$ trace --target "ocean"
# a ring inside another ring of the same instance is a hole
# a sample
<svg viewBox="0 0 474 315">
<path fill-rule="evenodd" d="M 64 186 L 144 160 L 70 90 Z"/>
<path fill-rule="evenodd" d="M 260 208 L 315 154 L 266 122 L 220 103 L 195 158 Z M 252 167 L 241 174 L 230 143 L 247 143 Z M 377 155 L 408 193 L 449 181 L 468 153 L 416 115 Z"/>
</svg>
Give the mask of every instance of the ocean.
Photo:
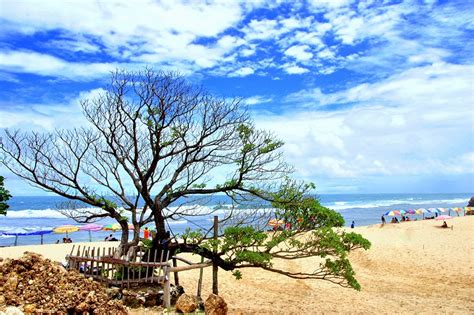
<svg viewBox="0 0 474 315">
<path fill-rule="evenodd" d="M 441 207 L 445 208 L 456 207 L 465 207 L 473 194 L 469 193 L 455 193 L 453 194 L 323 194 L 318 196 L 323 205 L 340 213 L 344 217 L 347 227 L 354 221 L 356 226 L 361 226 L 379 223 L 382 214 L 390 210 L 404 210 L 422 208 Z M 7 232 L 21 229 L 28 231 L 49 230 L 62 225 L 71 224 L 76 225 L 75 221 L 62 215 L 58 210 L 61 204 L 66 199 L 55 196 L 32 196 L 30 197 L 13 197 L 9 202 L 10 207 L 6 216 L 0 216 L 0 232 Z M 170 228 L 176 233 L 181 233 L 188 227 L 193 228 L 197 226 L 210 227 L 212 219 L 208 217 L 203 217 L 192 222 L 182 219 L 168 222 Z M 40 235 L 31 236 L 19 236 L 17 240 L 18 245 L 40 244 Z M 118 239 L 121 232 L 100 231 L 91 233 L 93 241 L 103 240 L 106 236 L 113 234 Z M 89 241 L 89 232 L 83 231 L 68 234 L 74 242 L 83 241 Z M 14 244 L 16 237 L 7 235 L 0 235 L 0 246 L 10 246 Z M 62 240 L 64 234 L 44 234 L 44 243 L 54 243 L 58 240 Z M 226 203 L 225 198 L 215 197 L 204 206 L 213 208 L 220 204 Z M 115 222 L 109 218 L 96 223 L 105 225 Z"/>
</svg>

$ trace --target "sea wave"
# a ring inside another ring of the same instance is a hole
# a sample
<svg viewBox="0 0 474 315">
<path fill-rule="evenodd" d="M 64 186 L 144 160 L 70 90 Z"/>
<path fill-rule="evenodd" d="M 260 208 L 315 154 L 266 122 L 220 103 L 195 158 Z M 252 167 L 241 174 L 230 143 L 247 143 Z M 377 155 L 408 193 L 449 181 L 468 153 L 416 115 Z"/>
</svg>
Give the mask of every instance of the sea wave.
<svg viewBox="0 0 474 315">
<path fill-rule="evenodd" d="M 7 213 L 7 218 L 47 218 L 62 219 L 67 218 L 57 210 L 52 209 L 34 210 L 29 209 L 27 210 L 9 210 Z"/>
<path fill-rule="evenodd" d="M 326 207 L 336 210 L 357 209 L 387 207 L 393 206 L 394 207 L 401 206 L 408 207 L 412 206 L 414 207 L 422 205 L 429 205 L 434 207 L 438 206 L 447 205 L 457 205 L 462 206 L 466 203 L 466 199 L 462 198 L 444 199 L 424 199 L 414 200 L 414 198 L 407 198 L 405 199 L 390 199 L 361 202 L 353 201 L 355 202 L 337 202 L 325 204 Z"/>
</svg>

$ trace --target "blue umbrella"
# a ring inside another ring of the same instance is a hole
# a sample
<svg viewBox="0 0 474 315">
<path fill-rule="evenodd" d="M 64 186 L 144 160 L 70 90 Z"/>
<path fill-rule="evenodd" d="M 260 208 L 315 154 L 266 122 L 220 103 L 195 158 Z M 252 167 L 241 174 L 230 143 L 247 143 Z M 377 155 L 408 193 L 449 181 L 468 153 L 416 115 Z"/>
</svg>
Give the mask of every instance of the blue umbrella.
<svg viewBox="0 0 474 315">
<path fill-rule="evenodd" d="M 46 230 L 32 231 L 28 231 L 22 228 L 16 228 L 18 229 L 11 230 L 2 234 L 7 235 L 15 236 L 15 239 L 14 246 L 18 246 L 17 245 L 18 236 L 39 235 L 41 235 L 41 244 L 43 244 L 43 235 L 46 234 L 52 233 L 52 230 Z"/>
</svg>

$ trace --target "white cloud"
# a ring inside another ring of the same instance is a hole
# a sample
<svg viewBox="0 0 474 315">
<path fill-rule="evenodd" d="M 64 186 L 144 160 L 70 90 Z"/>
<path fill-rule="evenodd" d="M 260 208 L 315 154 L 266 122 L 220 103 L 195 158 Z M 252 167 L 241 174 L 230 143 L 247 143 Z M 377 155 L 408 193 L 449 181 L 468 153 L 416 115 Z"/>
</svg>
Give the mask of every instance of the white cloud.
<svg viewBox="0 0 474 315">
<path fill-rule="evenodd" d="M 106 91 L 99 88 L 86 91 L 82 91 L 71 100 L 62 104 L 58 103 L 40 104 L 30 104 L 26 105 L 20 104 L 0 104 L 0 127 L 5 128 L 28 130 L 33 130 L 52 131 L 56 128 L 68 128 L 84 126 L 88 123 L 82 113 L 82 109 L 80 105 L 80 101 L 86 99 L 92 99 Z"/>
<path fill-rule="evenodd" d="M 46 1 L 39 6 L 33 1 L 24 0 L 19 2 L 9 1 L 1 4 L 0 16 L 7 25 L 6 30 L 11 33 L 20 32 L 27 34 L 45 31 L 62 30 L 61 40 L 54 40 L 48 43 L 62 49 L 92 53 L 97 52 L 98 47 L 84 39 L 91 37 L 102 44 L 104 51 L 115 58 L 142 63 L 142 62 L 179 65 L 185 69 L 177 69 L 182 72 L 195 71 L 201 68 L 208 68 L 214 66 L 228 54 L 244 43 L 241 39 L 225 36 L 219 39 L 215 45 L 206 46 L 193 43 L 199 37 L 215 37 L 225 30 L 239 22 L 244 14 L 242 7 L 253 8 L 249 5 L 241 6 L 238 2 L 221 0 L 197 3 L 190 5 L 183 1 L 159 2 L 147 0 L 127 1 L 86 2 L 78 0 L 72 0 L 60 6 L 53 1 Z M 39 74 L 46 75 L 44 69 L 36 69 L 30 65 L 17 68 L 17 71 L 26 70 L 26 72 L 38 70 Z M 61 62 L 51 57 L 47 62 L 49 66 L 62 67 Z"/>
<path fill-rule="evenodd" d="M 306 68 L 301 67 L 297 65 L 285 64 L 282 67 L 286 73 L 291 74 L 302 74 L 308 72 L 310 71 Z"/>
<path fill-rule="evenodd" d="M 313 56 L 313 54 L 307 50 L 310 50 L 310 47 L 306 45 L 299 45 L 301 46 L 294 45 L 296 46 L 292 46 L 285 51 L 284 54 L 288 56 L 290 56 L 296 59 L 296 60 L 303 61 L 310 60 Z"/>
<path fill-rule="evenodd" d="M 268 103 L 273 101 L 273 98 L 271 97 L 270 97 L 258 95 L 254 96 L 243 99 L 243 103 L 247 105 L 254 105 Z"/>
<path fill-rule="evenodd" d="M 286 143 L 284 150 L 289 161 L 298 167 L 298 175 L 310 178 L 331 178 L 338 177 L 353 178 L 373 176 L 397 176 L 474 174 L 474 149 L 472 145 L 474 118 L 472 107 L 474 100 L 474 87 L 472 81 L 473 66 L 467 65 L 437 64 L 408 70 L 376 83 L 359 85 L 349 89 L 327 94 L 318 89 L 303 90 L 290 96 L 287 100 L 291 110 L 280 114 L 256 114 L 257 127 L 271 130 Z M 331 111 L 320 111 L 321 107 L 331 106 Z"/>
<path fill-rule="evenodd" d="M 0 51 L 0 68 L 7 71 L 16 72 L 22 72 L 50 76 L 63 77 L 71 79 L 77 79 L 96 78 L 109 73 L 115 69 L 117 65 L 106 63 L 90 63 L 68 62 L 56 57 L 31 51 Z"/>
<path fill-rule="evenodd" d="M 244 77 L 252 74 L 255 72 L 253 68 L 249 67 L 243 67 L 229 74 L 229 76 L 233 77 L 235 76 L 240 77 Z"/>
</svg>

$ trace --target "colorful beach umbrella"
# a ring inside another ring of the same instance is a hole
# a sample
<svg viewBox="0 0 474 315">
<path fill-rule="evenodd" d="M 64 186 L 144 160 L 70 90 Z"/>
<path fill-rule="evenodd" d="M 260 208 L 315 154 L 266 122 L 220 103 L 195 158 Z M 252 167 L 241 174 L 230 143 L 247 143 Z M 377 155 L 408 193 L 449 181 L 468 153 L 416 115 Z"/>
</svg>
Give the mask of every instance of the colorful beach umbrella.
<svg viewBox="0 0 474 315">
<path fill-rule="evenodd" d="M 445 220 L 452 219 L 452 217 L 448 215 L 442 215 L 438 216 L 435 220 Z"/>
<path fill-rule="evenodd" d="M 414 209 L 410 209 L 405 212 L 408 214 L 416 214 L 416 211 Z"/>
<path fill-rule="evenodd" d="M 53 229 L 54 233 L 61 234 L 66 233 L 66 237 L 68 237 L 68 233 L 70 233 L 75 232 L 79 230 L 79 227 L 71 225 L 62 225 L 64 226 L 60 226 Z"/>
<path fill-rule="evenodd" d="M 82 231 L 88 231 L 89 233 L 89 241 L 92 242 L 92 238 L 91 233 L 93 231 L 98 231 L 102 230 L 103 226 L 103 225 L 91 223 L 81 226 L 80 229 Z"/>
<path fill-rule="evenodd" d="M 399 210 L 391 210 L 393 211 L 389 211 L 384 214 L 384 215 L 391 216 L 399 215 L 401 214 Z"/>
<path fill-rule="evenodd" d="M 448 209 L 446 208 L 437 208 L 439 211 L 443 213 L 448 211 Z"/>
<path fill-rule="evenodd" d="M 439 215 L 440 211 L 436 208 L 430 208 L 427 210 L 431 213 L 438 213 Z"/>
<path fill-rule="evenodd" d="M 115 224 L 111 224 L 105 225 L 102 229 L 102 230 L 111 231 L 116 231 L 121 229 L 121 228 L 120 224 L 116 223 Z"/>
<path fill-rule="evenodd" d="M 418 208 L 420 209 L 416 209 L 416 214 L 423 214 L 430 213 L 430 211 L 424 208 Z"/>
<path fill-rule="evenodd" d="M 284 224 L 284 221 L 283 220 L 279 220 L 275 218 L 276 219 L 273 219 L 269 220 L 268 225 L 274 227 L 274 228 L 280 226 Z"/>
<path fill-rule="evenodd" d="M 463 210 L 464 209 L 459 207 L 455 207 L 450 209 L 453 211 L 458 212 L 459 212 Z"/>
</svg>

